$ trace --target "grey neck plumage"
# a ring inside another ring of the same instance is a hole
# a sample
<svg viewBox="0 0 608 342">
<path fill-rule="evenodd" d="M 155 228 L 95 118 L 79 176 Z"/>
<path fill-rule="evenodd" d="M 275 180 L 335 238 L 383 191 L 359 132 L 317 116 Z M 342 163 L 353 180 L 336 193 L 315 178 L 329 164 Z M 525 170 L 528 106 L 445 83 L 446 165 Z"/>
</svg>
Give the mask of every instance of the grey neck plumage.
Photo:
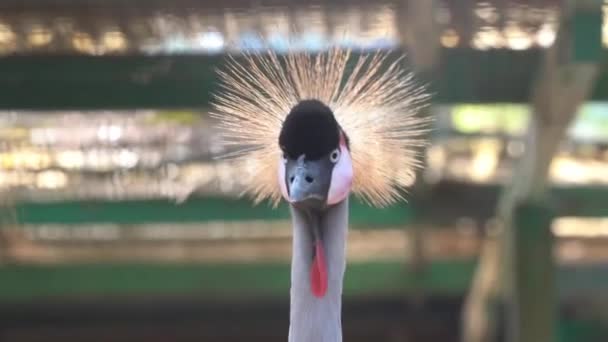
<svg viewBox="0 0 608 342">
<path fill-rule="evenodd" d="M 341 303 L 343 280 L 346 264 L 346 244 L 348 228 L 348 198 L 342 202 L 327 210 L 320 219 L 320 224 L 326 256 L 328 279 L 328 286 L 326 295 L 322 298 L 316 298 L 310 291 L 310 274 L 313 252 L 313 240 L 309 220 L 305 213 L 295 208 L 291 208 L 293 227 L 293 243 L 292 250 L 290 317 L 289 342 L 342 342 L 341 313 Z"/>
</svg>

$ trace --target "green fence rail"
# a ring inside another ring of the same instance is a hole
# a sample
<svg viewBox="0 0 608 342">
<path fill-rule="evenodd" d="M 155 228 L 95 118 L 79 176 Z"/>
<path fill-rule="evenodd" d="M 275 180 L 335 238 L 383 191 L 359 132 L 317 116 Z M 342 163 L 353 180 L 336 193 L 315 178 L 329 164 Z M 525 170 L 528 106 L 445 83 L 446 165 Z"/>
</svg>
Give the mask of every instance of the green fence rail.
<svg viewBox="0 0 608 342">
<path fill-rule="evenodd" d="M 41 110 L 64 109 L 180 108 L 203 108 L 209 106 L 210 96 L 217 87 L 215 69 L 225 61 L 223 56 L 198 55 L 172 56 L 110 56 L 98 57 L 76 56 L 14 56 L 0 58 L 0 109 L 32 109 Z M 441 61 L 434 75 L 419 75 L 421 82 L 428 83 L 435 103 L 523 103 L 529 101 L 530 88 L 540 60 L 541 50 L 514 51 L 510 50 L 480 51 L 469 49 L 444 49 L 441 53 Z M 604 72 L 600 78 L 592 100 L 608 100 L 608 73 Z"/>
</svg>

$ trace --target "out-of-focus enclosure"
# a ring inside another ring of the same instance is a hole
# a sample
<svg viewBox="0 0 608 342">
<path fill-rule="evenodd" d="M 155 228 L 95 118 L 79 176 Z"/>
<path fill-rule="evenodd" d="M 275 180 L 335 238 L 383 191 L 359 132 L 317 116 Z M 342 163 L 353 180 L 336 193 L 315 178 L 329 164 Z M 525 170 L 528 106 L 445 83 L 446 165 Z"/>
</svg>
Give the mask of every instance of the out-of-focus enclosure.
<svg viewBox="0 0 608 342">
<path fill-rule="evenodd" d="M 434 95 L 429 112 L 435 119 L 429 147 L 423 153 L 425 166 L 411 186 L 407 202 L 380 210 L 353 200 L 348 248 L 349 264 L 345 280 L 343 318 L 345 341 L 534 341 L 591 342 L 608 340 L 608 71 L 606 67 L 608 40 L 608 2 L 600 0 L 473 1 L 353 0 L 205 0 L 1 0 L 0 15 L 0 341 L 286 341 L 288 323 L 290 233 L 287 206 L 254 205 L 240 195 L 247 170 L 236 170 L 213 158 L 220 153 L 214 121 L 208 116 L 212 91 L 217 89 L 215 70 L 229 53 L 262 52 L 265 48 L 322 51 L 332 46 L 352 47 L 357 54 L 379 49 L 407 53 L 406 63 Z"/>
</svg>

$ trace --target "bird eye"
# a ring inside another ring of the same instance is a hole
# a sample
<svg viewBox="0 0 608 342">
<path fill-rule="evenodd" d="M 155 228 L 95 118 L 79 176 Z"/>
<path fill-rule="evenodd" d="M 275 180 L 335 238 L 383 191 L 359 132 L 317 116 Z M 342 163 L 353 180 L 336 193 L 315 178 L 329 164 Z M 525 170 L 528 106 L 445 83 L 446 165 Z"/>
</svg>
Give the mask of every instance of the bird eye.
<svg viewBox="0 0 608 342">
<path fill-rule="evenodd" d="M 330 155 L 330 161 L 333 163 L 337 163 L 340 157 L 340 151 L 339 149 L 335 149 Z"/>
</svg>

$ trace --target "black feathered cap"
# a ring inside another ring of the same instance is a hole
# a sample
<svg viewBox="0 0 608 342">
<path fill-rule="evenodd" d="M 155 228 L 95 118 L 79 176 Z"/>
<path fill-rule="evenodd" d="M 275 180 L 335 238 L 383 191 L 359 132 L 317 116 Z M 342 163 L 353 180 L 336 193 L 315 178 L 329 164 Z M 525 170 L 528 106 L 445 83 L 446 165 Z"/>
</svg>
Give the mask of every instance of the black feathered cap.
<svg viewBox="0 0 608 342">
<path fill-rule="evenodd" d="M 294 159 L 303 154 L 310 160 L 317 160 L 328 154 L 339 146 L 340 134 L 340 127 L 334 116 L 332 110 L 326 105 L 320 101 L 316 100 L 303 100 L 293 107 L 283 123 L 279 138 L 279 145 L 282 150 L 289 158 Z"/>
</svg>

